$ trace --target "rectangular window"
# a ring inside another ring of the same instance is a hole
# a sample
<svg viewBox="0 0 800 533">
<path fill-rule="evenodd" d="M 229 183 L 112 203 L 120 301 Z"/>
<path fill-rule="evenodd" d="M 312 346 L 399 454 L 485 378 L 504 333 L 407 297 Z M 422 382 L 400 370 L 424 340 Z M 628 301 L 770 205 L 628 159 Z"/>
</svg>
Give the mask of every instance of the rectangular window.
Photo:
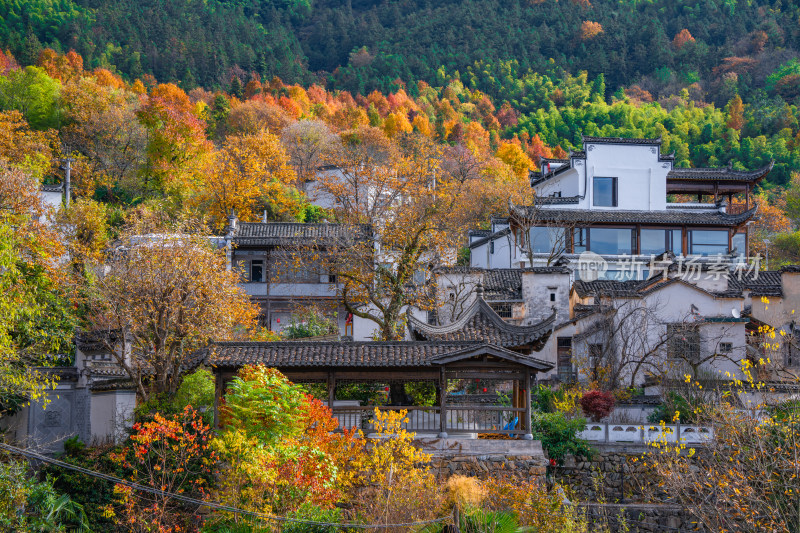
<svg viewBox="0 0 800 533">
<path fill-rule="evenodd" d="M 617 177 L 594 177 L 593 182 L 593 205 L 603 207 L 615 207 L 618 205 L 617 200 Z"/>
<path fill-rule="evenodd" d="M 511 303 L 491 303 L 490 305 L 495 312 L 502 318 L 513 318 L 513 312 Z"/>
<path fill-rule="evenodd" d="M 589 232 L 589 249 L 597 254 L 604 255 L 631 254 L 633 247 L 634 230 L 621 228 L 591 228 Z"/>
<path fill-rule="evenodd" d="M 251 260 L 250 263 L 250 282 L 264 282 L 264 260 Z"/>
<path fill-rule="evenodd" d="M 699 359 L 700 351 L 700 331 L 698 326 L 693 324 L 677 323 L 677 324 L 667 324 L 667 354 L 669 359 L 681 359 L 691 361 L 695 361 Z"/>
<path fill-rule="evenodd" d="M 719 353 L 731 353 L 733 349 L 733 346 L 731 342 L 720 342 L 719 345 Z"/>
<path fill-rule="evenodd" d="M 573 234 L 573 239 L 574 253 L 581 253 L 587 251 L 588 237 L 588 228 L 575 228 Z"/>
<path fill-rule="evenodd" d="M 563 250 L 564 246 L 564 241 L 565 229 L 558 227 L 532 227 L 529 233 L 531 249 L 536 253 L 556 254 Z"/>
<path fill-rule="evenodd" d="M 651 229 L 642 229 L 640 236 L 640 253 L 644 255 L 658 255 L 666 251 L 670 251 L 676 255 L 680 255 L 682 250 L 682 245 L 681 230 Z"/>
<path fill-rule="evenodd" d="M 746 233 L 738 233 L 733 235 L 731 243 L 732 243 L 732 250 L 736 250 L 736 255 L 741 256 L 747 256 L 748 254 L 746 248 Z"/>
<path fill-rule="evenodd" d="M 438 318 L 437 311 L 438 310 L 434 309 L 432 310 L 428 310 L 427 313 L 427 323 L 430 325 L 438 325 Z"/>
<path fill-rule="evenodd" d="M 557 337 L 557 369 L 559 381 L 565 383 L 574 382 L 574 374 L 572 364 L 572 337 Z"/>
<path fill-rule="evenodd" d="M 691 230 L 689 233 L 689 254 L 695 255 L 711 256 L 721 254 L 723 255 L 728 253 L 728 232 L 724 230 Z"/>
</svg>

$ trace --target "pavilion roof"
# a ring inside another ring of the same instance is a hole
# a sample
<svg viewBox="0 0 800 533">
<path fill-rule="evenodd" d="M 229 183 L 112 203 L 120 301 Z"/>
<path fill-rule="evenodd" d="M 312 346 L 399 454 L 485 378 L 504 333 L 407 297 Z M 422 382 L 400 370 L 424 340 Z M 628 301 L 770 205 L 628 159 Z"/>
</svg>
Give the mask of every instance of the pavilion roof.
<svg viewBox="0 0 800 533">
<path fill-rule="evenodd" d="M 536 324 L 525 326 L 514 325 L 504 321 L 484 299 L 481 288 L 475 303 L 455 322 L 441 326 L 429 325 L 411 316 L 408 317 L 408 326 L 412 337 L 418 340 L 435 341 L 481 341 L 505 348 L 528 353 L 541 350 L 552 332 L 556 315 L 555 311 L 546 319 Z"/>
</svg>

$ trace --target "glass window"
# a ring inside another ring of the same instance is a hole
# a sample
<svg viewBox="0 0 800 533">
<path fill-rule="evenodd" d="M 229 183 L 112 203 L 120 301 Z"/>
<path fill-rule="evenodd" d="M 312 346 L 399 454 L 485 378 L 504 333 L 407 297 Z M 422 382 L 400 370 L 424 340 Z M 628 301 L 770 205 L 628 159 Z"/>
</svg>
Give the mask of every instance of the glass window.
<svg viewBox="0 0 800 533">
<path fill-rule="evenodd" d="M 742 256 L 747 256 L 746 243 L 746 233 L 736 233 L 732 238 L 732 249 L 736 249 L 736 254 Z"/>
<path fill-rule="evenodd" d="M 642 229 L 640 238 L 641 254 L 660 254 L 666 251 L 666 237 L 667 231 L 665 230 Z"/>
<path fill-rule="evenodd" d="M 575 228 L 573 233 L 573 237 L 574 253 L 581 253 L 587 251 L 587 242 L 588 228 Z"/>
<path fill-rule="evenodd" d="M 591 251 L 601 255 L 631 254 L 634 231 L 633 229 L 615 228 L 590 228 L 589 243 Z"/>
<path fill-rule="evenodd" d="M 682 255 L 682 230 L 668 230 L 667 235 L 668 240 L 667 242 L 668 250 L 672 251 L 676 255 Z"/>
<path fill-rule="evenodd" d="M 250 263 L 250 282 L 264 282 L 264 264 L 263 260 L 252 260 Z"/>
<path fill-rule="evenodd" d="M 562 251 L 564 247 L 564 228 L 554 227 L 535 227 L 530 230 L 531 249 L 536 253 L 544 253 L 553 254 Z"/>
<path fill-rule="evenodd" d="M 676 255 L 680 255 L 682 251 L 682 245 L 681 230 L 643 229 L 641 229 L 640 254 L 647 255 L 653 254 L 658 255 L 668 250 L 672 252 Z"/>
<path fill-rule="evenodd" d="M 693 230 L 689 232 L 689 253 L 693 255 L 707 255 L 728 254 L 728 232 L 723 230 Z"/>
<path fill-rule="evenodd" d="M 617 179 L 614 177 L 594 177 L 593 182 L 593 206 L 604 206 L 617 207 Z"/>
</svg>

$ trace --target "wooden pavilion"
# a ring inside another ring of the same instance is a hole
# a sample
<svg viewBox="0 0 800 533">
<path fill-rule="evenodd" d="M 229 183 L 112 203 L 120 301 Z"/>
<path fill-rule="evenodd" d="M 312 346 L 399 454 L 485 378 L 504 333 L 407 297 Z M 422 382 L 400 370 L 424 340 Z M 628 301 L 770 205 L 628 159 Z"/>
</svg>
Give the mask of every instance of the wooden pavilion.
<svg viewBox="0 0 800 533">
<path fill-rule="evenodd" d="M 262 364 L 278 369 L 294 382 L 326 384 L 328 404 L 343 426 L 358 426 L 369 430 L 369 419 L 376 406 L 341 402 L 336 397 L 337 386 L 347 383 L 385 384 L 429 382 L 435 385 L 437 393 L 436 406 L 399 405 L 377 406 L 381 409 L 409 410 L 408 430 L 445 437 L 450 434 L 502 433 L 531 439 L 531 387 L 537 372 L 551 370 L 554 365 L 530 355 L 542 348 L 551 334 L 556 314 L 534 325 L 518 326 L 504 322 L 479 294 L 476 302 L 460 321 L 447 326 L 432 326 L 408 319 L 414 341 L 366 342 L 340 341 L 218 342 L 209 346 L 205 361 L 213 370 L 216 380 L 215 412 L 228 383 L 243 365 Z M 471 402 L 447 392 L 454 380 L 508 383 L 509 401 L 499 406 L 496 401 Z"/>
</svg>

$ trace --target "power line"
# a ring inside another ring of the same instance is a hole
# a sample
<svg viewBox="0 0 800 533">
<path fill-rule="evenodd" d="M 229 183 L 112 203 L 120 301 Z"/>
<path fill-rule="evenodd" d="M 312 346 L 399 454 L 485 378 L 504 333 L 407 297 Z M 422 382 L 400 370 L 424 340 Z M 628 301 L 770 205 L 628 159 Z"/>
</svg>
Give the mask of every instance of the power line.
<svg viewBox="0 0 800 533">
<path fill-rule="evenodd" d="M 259 519 L 319 526 L 331 526 L 343 528 L 364 529 L 384 529 L 400 527 L 409 528 L 447 521 L 451 516 L 441 517 L 424 521 L 390 524 L 367 524 L 328 522 L 277 516 L 238 508 L 214 502 L 204 501 L 184 495 L 165 491 L 92 470 L 68 463 L 33 452 L 5 444 L 0 443 L 0 448 L 10 453 L 33 459 L 131 488 L 136 490 L 174 499 L 182 502 L 217 510 L 254 517 Z M 646 522 L 625 517 L 622 519 L 625 523 L 646 525 L 668 531 L 685 531 L 685 529 L 672 527 L 665 524 Z M 587 511 L 591 508 L 613 507 L 621 512 L 625 510 L 624 504 L 579 503 L 574 505 L 578 508 L 583 508 Z M 586 511 L 586 519 L 594 524 L 602 521 L 606 521 L 610 518 L 592 517 Z M 549 514 L 567 518 L 574 517 L 563 512 L 552 512 Z M 614 518 L 619 519 L 619 512 Z"/>
<path fill-rule="evenodd" d="M 5 444 L 0 443 L 0 449 L 31 459 L 40 461 L 128 487 L 138 491 L 147 492 L 159 496 L 172 498 L 179 501 L 216 510 L 225 511 L 237 514 L 247 515 L 264 520 L 322 526 L 332 526 L 357 529 L 383 529 L 405 527 L 413 527 L 431 524 L 444 521 L 450 517 L 443 517 L 422 521 L 406 523 L 386 524 L 369 524 L 326 522 L 277 516 L 255 511 L 246 510 L 214 502 L 209 502 L 190 497 L 185 495 L 168 492 L 113 476 L 74 465 L 33 452 Z"/>
</svg>

